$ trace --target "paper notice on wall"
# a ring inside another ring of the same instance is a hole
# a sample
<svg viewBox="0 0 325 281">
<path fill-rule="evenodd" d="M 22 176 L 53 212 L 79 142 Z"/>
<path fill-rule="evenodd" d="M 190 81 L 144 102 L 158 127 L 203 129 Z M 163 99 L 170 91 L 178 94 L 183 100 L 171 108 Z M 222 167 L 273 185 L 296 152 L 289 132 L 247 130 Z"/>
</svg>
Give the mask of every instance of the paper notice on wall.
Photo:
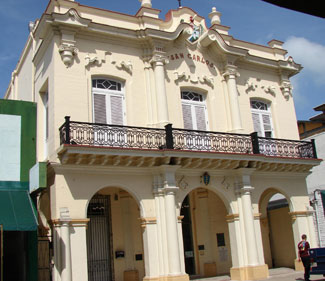
<svg viewBox="0 0 325 281">
<path fill-rule="evenodd" d="M 218 247 L 219 259 L 220 262 L 226 262 L 228 259 L 228 249 L 225 247 Z"/>
<path fill-rule="evenodd" d="M 193 251 L 185 251 L 185 258 L 190 258 L 194 257 L 194 255 Z"/>
</svg>

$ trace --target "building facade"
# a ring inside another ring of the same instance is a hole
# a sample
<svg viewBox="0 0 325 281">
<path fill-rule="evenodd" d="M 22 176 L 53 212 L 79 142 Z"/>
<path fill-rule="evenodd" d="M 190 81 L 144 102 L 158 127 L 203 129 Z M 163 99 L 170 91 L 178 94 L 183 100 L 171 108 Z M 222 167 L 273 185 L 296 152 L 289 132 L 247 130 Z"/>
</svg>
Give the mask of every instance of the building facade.
<svg viewBox="0 0 325 281">
<path fill-rule="evenodd" d="M 309 174 L 306 180 L 310 200 L 315 211 L 314 217 L 314 221 L 317 235 L 318 243 L 319 247 L 325 247 L 325 218 L 324 214 L 325 198 L 325 164 L 323 160 L 318 166 L 312 168 L 310 176 Z M 316 149 L 317 155 L 319 159 L 324 159 L 325 157 L 325 105 L 323 104 L 314 108 L 314 110 L 320 113 L 312 117 L 308 120 L 298 120 L 298 125 L 300 137 L 303 140 L 309 140 L 314 139 L 316 145 Z"/>
<path fill-rule="evenodd" d="M 237 40 L 228 34 L 229 28 L 220 24 L 220 13 L 214 7 L 209 15 L 211 24 L 188 7 L 169 11 L 164 21 L 159 18 L 160 11 L 152 7 L 150 0 L 142 0 L 138 12 L 133 16 L 81 5 L 75 1 L 58 0 L 50 2 L 40 20 L 30 25 L 30 35 L 6 94 L 6 99 L 20 99 L 37 102 L 37 161 L 47 163 L 47 188 L 38 188 L 39 231 L 53 244 L 53 280 L 188 280 L 190 276 L 214 276 L 229 273 L 234 280 L 254 280 L 268 277 L 268 268 L 278 266 L 301 267 L 297 260 L 296 246 L 302 233 L 306 233 L 312 246 L 317 245 L 305 179 L 311 168 L 320 162 L 316 157 L 314 143 L 299 141 L 294 106 L 289 78 L 300 71 L 301 66 L 288 57 L 280 41 L 274 40 L 263 46 Z M 277 193 L 284 195 L 288 202 L 287 211 L 278 214 L 267 215 L 268 200 Z"/>
<path fill-rule="evenodd" d="M 37 215 L 33 201 L 36 200 L 29 195 L 29 170 L 35 164 L 36 158 L 36 104 L 32 102 L 0 99 L 0 155 L 1 159 L 0 170 L 0 215 L 1 269 L 0 273 L 1 280 L 37 281 Z"/>
</svg>

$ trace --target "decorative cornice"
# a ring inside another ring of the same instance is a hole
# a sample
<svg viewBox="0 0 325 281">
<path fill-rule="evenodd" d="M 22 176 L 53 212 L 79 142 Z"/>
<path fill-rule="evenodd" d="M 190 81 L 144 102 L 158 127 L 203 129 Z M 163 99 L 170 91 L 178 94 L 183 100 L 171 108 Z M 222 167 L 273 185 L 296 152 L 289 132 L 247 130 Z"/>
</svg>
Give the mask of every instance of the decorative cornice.
<svg viewBox="0 0 325 281">
<path fill-rule="evenodd" d="M 308 210 L 304 211 L 299 211 L 289 212 L 289 214 L 291 217 L 294 222 L 298 217 L 307 217 L 313 215 L 315 211 L 313 210 Z"/>
<path fill-rule="evenodd" d="M 159 64 L 163 64 L 164 65 L 169 63 L 169 61 L 165 54 L 154 54 L 151 59 L 150 62 L 151 64 L 155 64 L 155 65 Z"/>
<path fill-rule="evenodd" d="M 185 216 L 178 216 L 177 218 L 179 223 L 181 223 L 184 217 Z"/>
<path fill-rule="evenodd" d="M 261 213 L 255 213 L 254 215 L 253 213 L 254 219 L 258 220 L 256 219 L 258 219 L 259 221 L 262 215 Z"/>
<path fill-rule="evenodd" d="M 55 219 L 51 220 L 52 225 L 56 227 L 58 227 L 65 223 L 67 223 L 71 226 L 76 227 L 86 227 L 90 220 L 91 219 L 87 218 L 85 219 L 68 219 L 70 220 Z"/>
<path fill-rule="evenodd" d="M 202 35 L 199 39 L 199 44 L 203 47 L 208 47 L 212 44 L 215 43 L 215 47 L 216 46 L 220 49 L 226 54 L 231 54 L 239 58 L 240 57 L 244 57 L 248 54 L 248 50 L 243 48 L 235 47 L 228 45 L 222 37 L 218 32 L 212 29 L 210 29 Z"/>
<path fill-rule="evenodd" d="M 141 227 L 144 228 L 149 224 L 156 224 L 157 222 L 157 218 L 155 217 L 143 217 L 138 219 L 141 221 Z"/>
<path fill-rule="evenodd" d="M 237 66 L 231 64 L 228 64 L 225 66 L 225 70 L 222 75 L 223 75 L 223 77 L 227 79 L 231 78 L 234 79 L 238 77 L 240 77 L 240 73 L 237 70 Z"/>
<path fill-rule="evenodd" d="M 239 214 L 231 214 L 226 216 L 226 220 L 228 223 L 231 222 L 238 221 L 239 219 Z"/>
</svg>

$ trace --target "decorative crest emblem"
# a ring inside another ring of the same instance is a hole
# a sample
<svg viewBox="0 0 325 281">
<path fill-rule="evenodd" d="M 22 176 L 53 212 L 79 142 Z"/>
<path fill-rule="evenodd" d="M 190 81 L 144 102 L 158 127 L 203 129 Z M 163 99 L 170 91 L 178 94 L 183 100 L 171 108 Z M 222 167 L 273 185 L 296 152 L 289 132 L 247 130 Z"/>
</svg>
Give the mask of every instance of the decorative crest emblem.
<svg viewBox="0 0 325 281">
<path fill-rule="evenodd" d="M 192 27 L 193 31 L 191 35 L 188 39 L 189 41 L 193 43 L 193 42 L 197 41 L 203 32 L 203 28 L 202 25 L 197 26 L 197 25 L 194 24 L 194 20 L 192 16 L 190 18 L 190 26 Z"/>
<path fill-rule="evenodd" d="M 202 176 L 203 181 L 205 185 L 208 185 L 210 181 L 210 176 L 206 171 Z"/>
</svg>

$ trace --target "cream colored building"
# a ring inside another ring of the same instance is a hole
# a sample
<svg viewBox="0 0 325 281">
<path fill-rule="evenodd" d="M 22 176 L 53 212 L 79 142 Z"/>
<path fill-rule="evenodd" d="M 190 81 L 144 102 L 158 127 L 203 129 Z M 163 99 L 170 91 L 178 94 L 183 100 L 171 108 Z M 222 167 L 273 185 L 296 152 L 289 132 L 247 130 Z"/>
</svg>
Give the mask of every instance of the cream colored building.
<svg viewBox="0 0 325 281">
<path fill-rule="evenodd" d="M 30 34 L 7 91 L 6 98 L 37 102 L 38 107 L 37 154 L 38 162 L 47 162 L 47 188 L 38 188 L 39 233 L 53 242 L 53 281 L 117 280 L 188 280 L 190 276 L 212 276 L 228 274 L 235 280 L 250 280 L 268 278 L 268 268 L 276 266 L 298 267 L 296 246 L 302 233 L 306 233 L 312 246 L 315 246 L 315 234 L 305 180 L 311 168 L 319 163 L 314 152 L 313 143 L 299 141 L 290 77 L 298 73 L 302 67 L 287 56 L 281 41 L 273 40 L 265 46 L 237 40 L 228 33 L 229 28 L 220 23 L 221 14 L 213 7 L 208 20 L 185 7 L 169 11 L 164 21 L 159 16 L 160 11 L 151 6 L 151 0 L 142 0 L 136 15 L 128 15 L 86 6 L 67 0 L 52 0 L 40 20 L 30 25 Z M 284 195 L 290 205 L 286 211 L 267 213 L 268 200 L 277 193 Z M 39 280 L 45 280 L 48 274 L 40 272 Z"/>
</svg>

